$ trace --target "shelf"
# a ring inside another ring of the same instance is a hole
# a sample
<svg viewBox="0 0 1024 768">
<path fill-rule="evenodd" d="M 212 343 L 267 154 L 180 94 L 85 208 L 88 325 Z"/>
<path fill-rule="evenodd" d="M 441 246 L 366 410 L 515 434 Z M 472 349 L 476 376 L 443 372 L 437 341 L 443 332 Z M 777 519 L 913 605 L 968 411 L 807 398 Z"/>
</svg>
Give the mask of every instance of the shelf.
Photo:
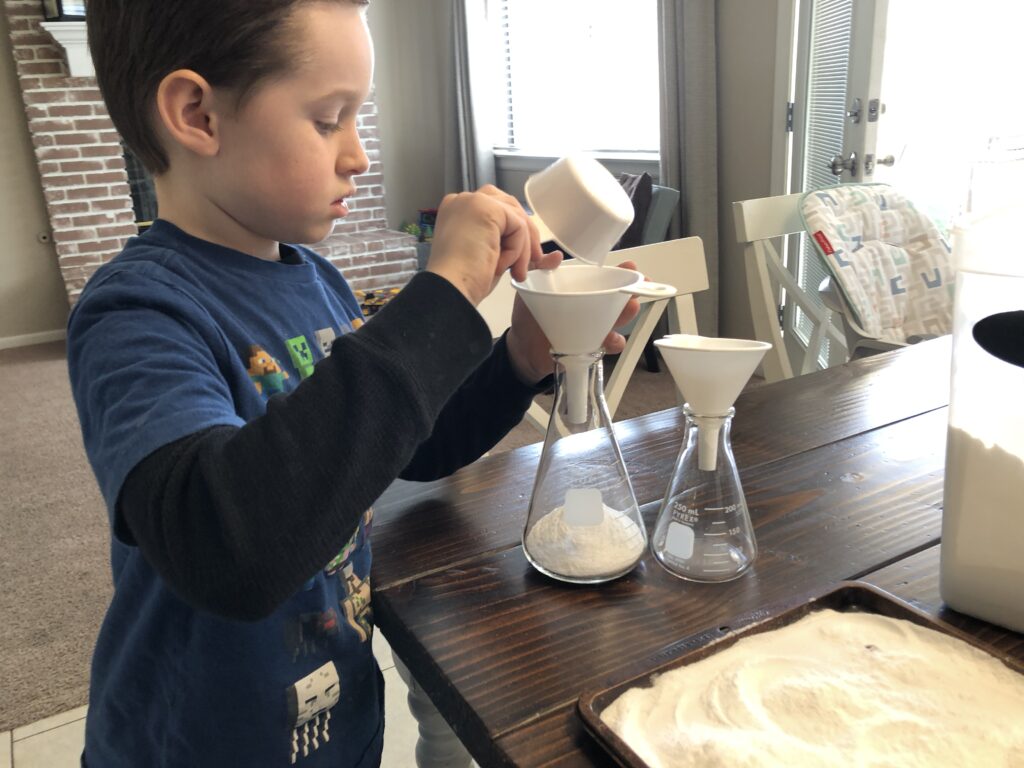
<svg viewBox="0 0 1024 768">
<path fill-rule="evenodd" d="M 86 23 L 82 21 L 43 21 L 40 26 L 64 49 L 70 76 L 75 77 L 94 77 L 95 73 L 88 45 Z"/>
</svg>

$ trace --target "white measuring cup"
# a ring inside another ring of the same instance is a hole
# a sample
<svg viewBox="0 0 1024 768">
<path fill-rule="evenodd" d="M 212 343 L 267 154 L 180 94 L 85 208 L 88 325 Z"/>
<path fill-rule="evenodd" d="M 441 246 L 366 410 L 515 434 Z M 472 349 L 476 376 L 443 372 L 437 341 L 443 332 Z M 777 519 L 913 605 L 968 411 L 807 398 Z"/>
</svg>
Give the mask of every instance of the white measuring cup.
<svg viewBox="0 0 1024 768">
<path fill-rule="evenodd" d="M 573 256 L 590 264 L 603 266 L 611 250 L 632 223 L 635 214 L 631 200 L 617 179 L 594 158 L 577 154 L 564 157 L 528 179 L 525 185 L 524 193 L 543 242 L 552 241 Z"/>
</svg>

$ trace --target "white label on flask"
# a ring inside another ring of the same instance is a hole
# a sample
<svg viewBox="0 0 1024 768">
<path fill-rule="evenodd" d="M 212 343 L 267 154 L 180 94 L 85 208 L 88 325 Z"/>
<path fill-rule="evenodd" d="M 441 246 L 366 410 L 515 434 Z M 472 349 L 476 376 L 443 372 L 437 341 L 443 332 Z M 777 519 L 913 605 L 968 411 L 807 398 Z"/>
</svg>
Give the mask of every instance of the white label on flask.
<svg viewBox="0 0 1024 768">
<path fill-rule="evenodd" d="M 566 492 L 564 505 L 563 520 L 567 525 L 580 527 L 600 525 L 604 519 L 604 508 L 602 495 L 600 489 L 571 489 Z"/>
<path fill-rule="evenodd" d="M 693 547 L 695 538 L 693 528 L 675 521 L 671 521 L 667 529 L 665 545 L 665 550 L 673 556 L 685 560 L 690 559 L 693 554 Z"/>
</svg>

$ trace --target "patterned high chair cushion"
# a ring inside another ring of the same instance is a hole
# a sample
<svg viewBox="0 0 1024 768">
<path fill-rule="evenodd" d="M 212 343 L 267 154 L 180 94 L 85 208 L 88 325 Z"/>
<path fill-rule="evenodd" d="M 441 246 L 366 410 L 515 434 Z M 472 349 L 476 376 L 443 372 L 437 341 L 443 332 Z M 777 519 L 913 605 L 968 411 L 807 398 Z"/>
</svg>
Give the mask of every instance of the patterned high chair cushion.
<svg viewBox="0 0 1024 768">
<path fill-rule="evenodd" d="M 871 338 L 904 344 L 911 337 L 941 335 L 951 333 L 954 280 L 950 247 L 929 218 L 915 209 L 912 202 L 886 184 L 840 185 L 808 193 L 801 200 L 801 213 L 805 227 L 853 313 L 854 319 Z"/>
</svg>

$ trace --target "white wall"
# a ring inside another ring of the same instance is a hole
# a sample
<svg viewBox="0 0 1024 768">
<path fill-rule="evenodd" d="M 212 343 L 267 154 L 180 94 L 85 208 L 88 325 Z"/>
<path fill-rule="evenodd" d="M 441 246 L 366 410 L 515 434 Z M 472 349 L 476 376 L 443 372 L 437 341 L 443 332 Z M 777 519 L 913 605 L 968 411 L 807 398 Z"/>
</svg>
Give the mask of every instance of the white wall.
<svg viewBox="0 0 1024 768">
<path fill-rule="evenodd" d="M 445 89 L 443 80 L 444 56 L 449 55 L 449 18 L 443 0 L 377 0 L 368 7 L 368 18 L 375 45 L 376 58 L 375 81 L 378 108 L 388 225 L 395 230 L 404 222 L 416 221 L 418 209 L 436 207 L 445 193 L 444 184 Z"/>
<path fill-rule="evenodd" d="M 766 0 L 717 0 L 718 35 L 719 173 L 720 336 L 754 338 L 745 278 L 742 246 L 737 243 L 731 202 L 782 193 L 782 189 L 772 190 L 772 121 L 778 117 L 774 101 L 776 62 L 777 3 Z M 785 68 L 788 62 L 779 62 Z"/>
<path fill-rule="evenodd" d="M 64 330 L 69 307 L 52 242 L 41 243 L 37 235 L 49 236 L 49 225 L 13 59 L 6 14 L 0 12 L 0 317 L 0 348 L 26 342 L 45 340 Z"/>
</svg>

